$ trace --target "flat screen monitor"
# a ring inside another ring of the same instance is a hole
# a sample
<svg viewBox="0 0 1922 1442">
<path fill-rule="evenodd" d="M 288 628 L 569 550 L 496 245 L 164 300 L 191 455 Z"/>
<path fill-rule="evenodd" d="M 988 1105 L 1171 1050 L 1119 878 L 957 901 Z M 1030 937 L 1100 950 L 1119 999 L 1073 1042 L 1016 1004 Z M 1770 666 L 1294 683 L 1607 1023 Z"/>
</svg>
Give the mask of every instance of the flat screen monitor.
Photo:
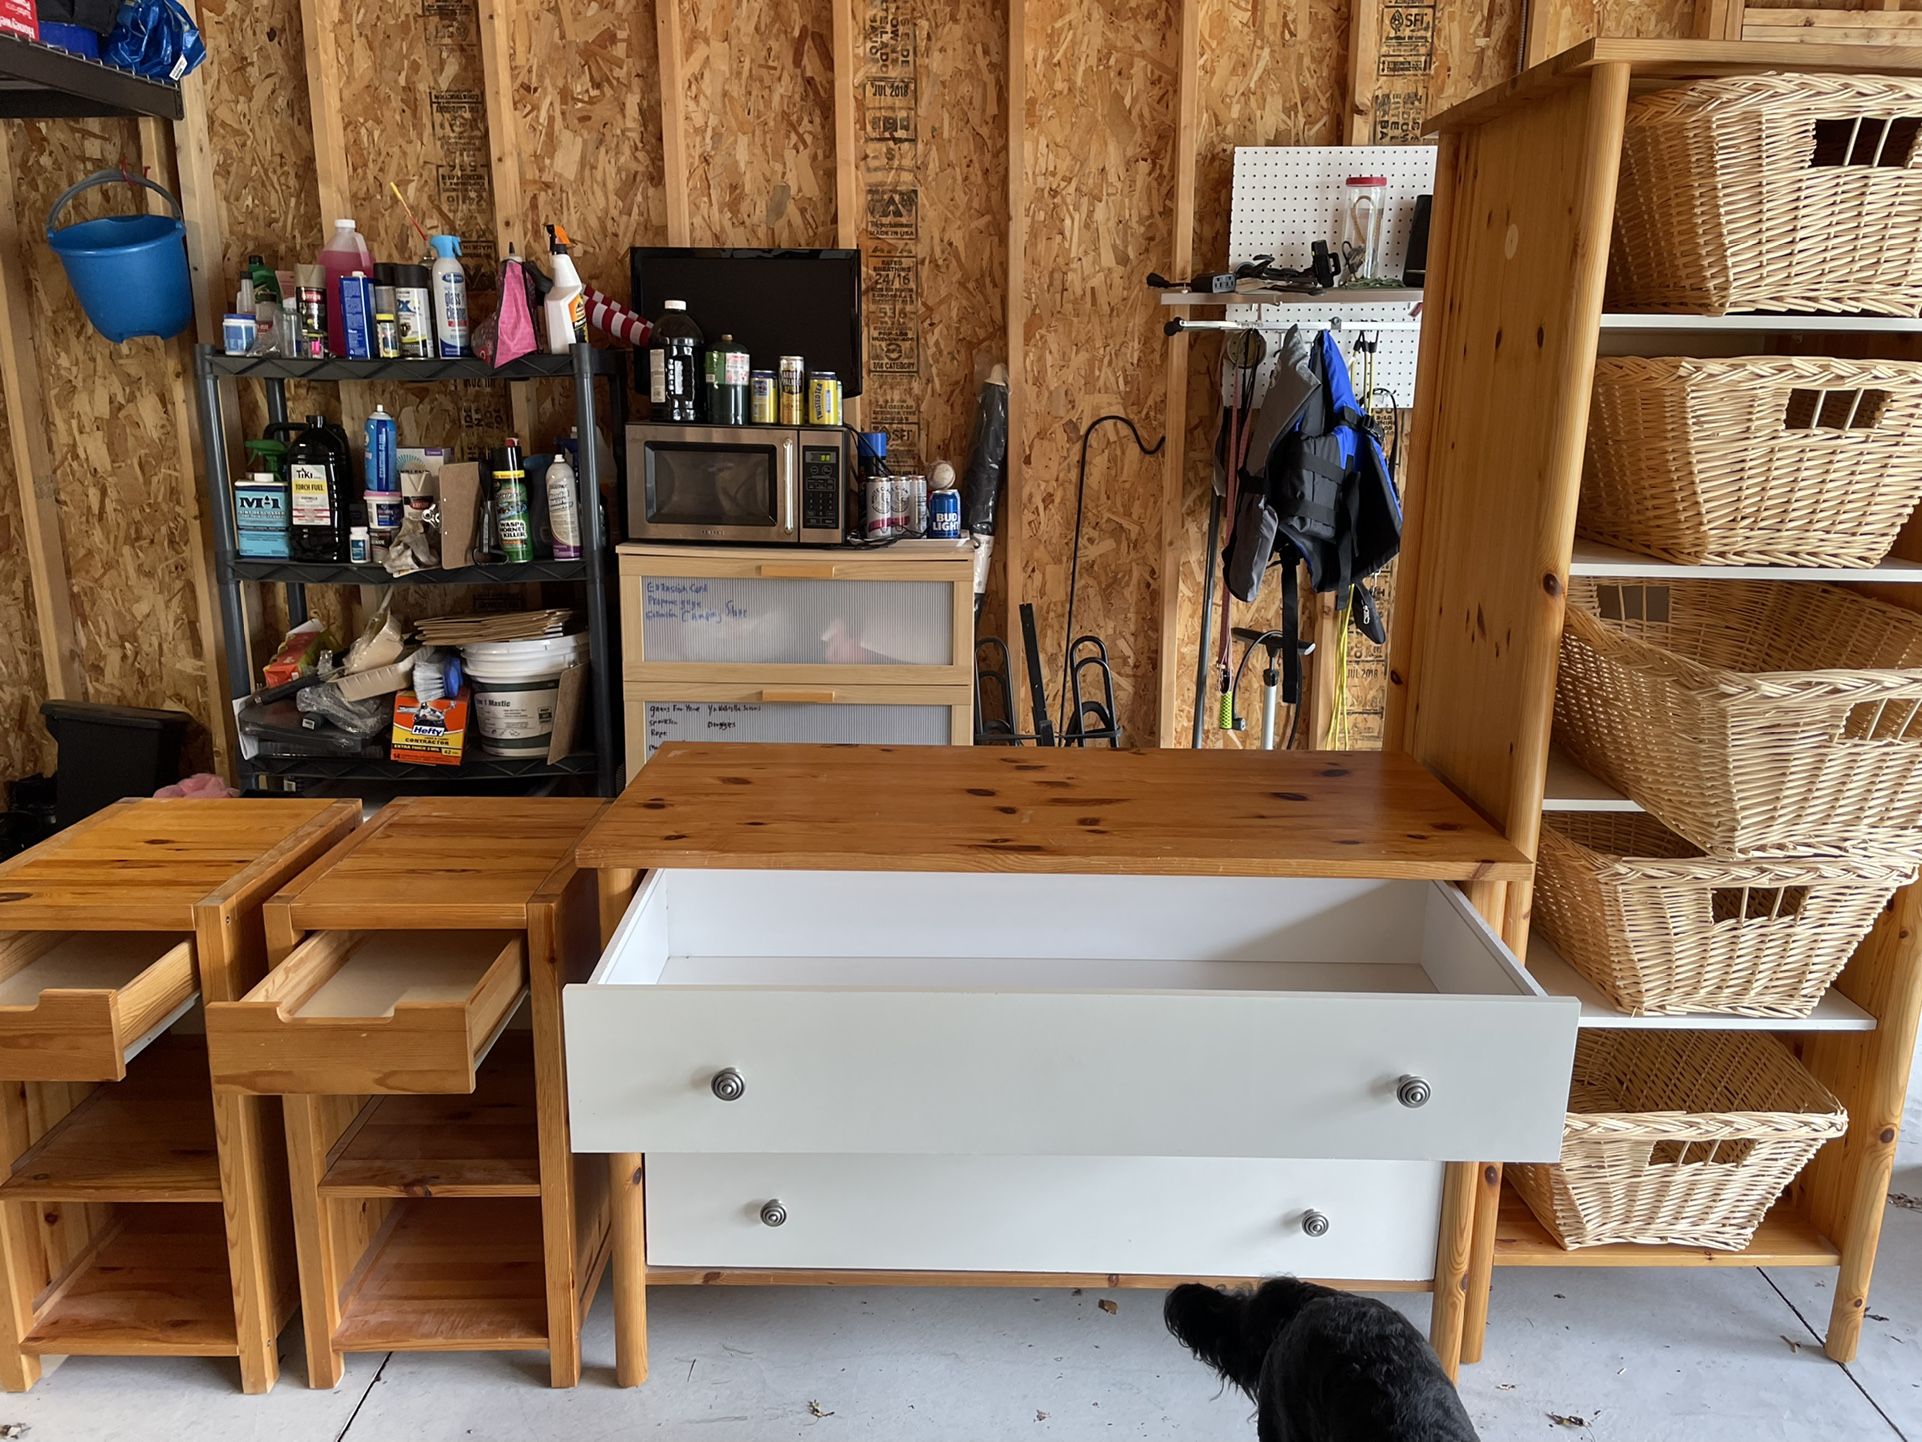
<svg viewBox="0 0 1922 1442">
<path fill-rule="evenodd" d="M 774 370 L 781 355 L 802 355 L 810 371 L 832 371 L 840 378 L 844 396 L 860 395 L 863 387 L 860 255 L 859 249 L 775 249 L 648 246 L 631 248 L 632 307 L 650 320 L 657 319 L 667 299 L 685 300 L 689 313 L 710 341 L 728 333 L 749 352 L 753 368 Z"/>
</svg>

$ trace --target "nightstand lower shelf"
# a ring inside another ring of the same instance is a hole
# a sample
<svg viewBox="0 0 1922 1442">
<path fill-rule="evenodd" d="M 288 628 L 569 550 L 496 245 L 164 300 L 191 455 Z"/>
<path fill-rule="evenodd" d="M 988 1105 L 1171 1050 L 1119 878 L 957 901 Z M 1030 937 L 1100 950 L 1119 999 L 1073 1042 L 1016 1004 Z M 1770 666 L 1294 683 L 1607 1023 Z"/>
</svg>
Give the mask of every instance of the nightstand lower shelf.
<svg viewBox="0 0 1922 1442">
<path fill-rule="evenodd" d="M 442 1199 L 401 1201 L 346 1288 L 333 1344 L 342 1351 L 539 1350 L 549 1346 L 539 1201 L 527 1199 Z"/>
<path fill-rule="evenodd" d="M 218 1203 L 122 1207 L 115 1222 L 91 1256 L 82 1260 L 68 1280 L 54 1285 L 56 1295 L 20 1346 L 29 1355 L 108 1355 L 233 1356 L 239 1353 L 222 1210 Z"/>
<path fill-rule="evenodd" d="M 1736 1253 L 1683 1245 L 1606 1244 L 1573 1250 L 1564 1249 L 1551 1236 L 1516 1192 L 1504 1185 L 1498 1211 L 1494 1263 L 1498 1267 L 1760 1267 L 1837 1266 L 1841 1251 L 1818 1231 L 1791 1199 L 1783 1199 L 1766 1215 L 1748 1247 Z"/>
</svg>

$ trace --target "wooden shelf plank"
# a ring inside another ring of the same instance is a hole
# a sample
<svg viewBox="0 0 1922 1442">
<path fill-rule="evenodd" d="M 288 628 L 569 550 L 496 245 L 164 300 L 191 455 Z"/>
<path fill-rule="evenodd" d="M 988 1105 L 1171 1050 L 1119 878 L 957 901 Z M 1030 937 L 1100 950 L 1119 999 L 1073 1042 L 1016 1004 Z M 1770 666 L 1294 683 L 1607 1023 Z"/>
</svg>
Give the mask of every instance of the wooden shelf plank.
<svg viewBox="0 0 1922 1442">
<path fill-rule="evenodd" d="M 346 1289 L 333 1342 L 341 1351 L 441 1351 L 538 1349 L 548 1346 L 541 1212 L 538 1201 L 526 1199 L 444 1199 L 401 1201 Z"/>
<path fill-rule="evenodd" d="M 1643 809 L 1640 805 L 1588 772 L 1558 747 L 1551 747 L 1545 780 L 1544 811 L 1578 812 L 1635 813 Z"/>
<path fill-rule="evenodd" d="M 325 1197 L 538 1197 L 540 1184 L 531 1033 L 513 1031 L 504 1033 L 478 1075 L 476 1090 L 470 1095 L 395 1095 L 373 1098 L 337 1148 L 318 1190 Z"/>
<path fill-rule="evenodd" d="M 1527 858 L 1428 771 L 1405 755 L 1375 752 L 1233 751 L 687 744 L 663 746 L 580 841 L 577 863 L 587 867 L 685 866 L 849 870 L 987 871 L 1461 880 L 1526 878 Z"/>
<path fill-rule="evenodd" d="M 0 1189 L 0 1201 L 41 1201 L 218 1203 L 222 1200 L 211 1090 L 204 1043 L 199 1037 L 169 1035 L 157 1042 L 131 1064 L 123 1082 L 102 1084 L 19 1159 Z"/>
<path fill-rule="evenodd" d="M 1922 318 L 1863 314 L 1790 314 L 1776 315 L 1736 314 L 1721 316 L 1689 314 L 1616 312 L 1603 314 L 1600 321 L 1602 332 L 1628 332 L 1704 334 L 1751 333 L 1775 334 L 1780 333 L 1890 333 L 1903 334 L 1922 333 Z"/>
<path fill-rule="evenodd" d="M 647 1286 L 903 1286 L 908 1287 L 1062 1289 L 1072 1288 L 1166 1290 L 1192 1280 L 1219 1286 L 1242 1286 L 1262 1279 L 1258 1276 L 1217 1276 L 1027 1272 L 968 1272 L 929 1270 L 860 1270 L 651 1267 L 646 1270 Z M 1429 1281 L 1303 1277 L 1321 1285 L 1367 1294 L 1433 1291 Z"/>
<path fill-rule="evenodd" d="M 1326 307 L 1360 304 L 1406 303 L 1411 305 L 1422 301 L 1425 292 L 1421 287 L 1335 287 L 1314 293 L 1255 288 L 1241 289 L 1231 292 L 1163 291 L 1160 303 L 1165 307 L 1260 305 L 1280 306 L 1299 305 Z"/>
<path fill-rule="evenodd" d="M 1749 1246 L 1737 1252 L 1673 1245 L 1608 1244 L 1566 1251 L 1547 1233 L 1519 1195 L 1505 1185 L 1499 1203 L 1494 1259 L 1495 1266 L 1575 1267 L 1746 1267 L 1835 1266 L 1840 1252 L 1788 1201 L 1779 1202 L 1764 1218 Z"/>
<path fill-rule="evenodd" d="M 1569 572 L 1574 576 L 1605 578 L 1662 580 L 1669 579 L 1756 580 L 1839 583 L 1844 582 L 1878 582 L 1922 584 L 1922 562 L 1891 557 L 1874 567 L 1735 565 L 1688 565 L 1673 563 L 1595 542 L 1577 539 Z"/>
<path fill-rule="evenodd" d="M 301 930 L 525 928 L 528 905 L 557 866 L 569 859 L 576 839 L 603 806 L 596 798 L 422 796 L 402 798 L 387 805 L 322 867 L 316 867 L 281 894 L 276 903 L 290 906 L 292 923 Z M 513 836 L 514 846 L 500 846 L 501 836 Z"/>
<path fill-rule="evenodd" d="M 1631 1015 L 1616 1009 L 1599 990 L 1578 973 L 1544 936 L 1534 934 L 1529 937 L 1527 965 L 1531 975 L 1549 994 L 1574 997 L 1580 1005 L 1579 1027 L 1588 1028 L 1659 1030 L 1736 1030 L 1777 1032 L 1844 1031 L 1874 1031 L 1876 1024 L 1874 1017 L 1832 988 L 1807 1018 L 1748 1017 L 1723 1013 L 1700 1013 L 1685 1015 Z"/>
<path fill-rule="evenodd" d="M 21 1346 L 30 1355 L 122 1355 L 233 1356 L 238 1348 L 223 1215 L 218 1206 L 174 1205 L 124 1209 L 114 1230 L 42 1314 Z"/>
<path fill-rule="evenodd" d="M 310 839 L 340 825 L 345 814 L 358 815 L 357 802 L 260 797 L 241 805 L 215 799 L 131 800 L 111 806 L 0 866 L 0 910 L 12 930 L 80 930 L 193 931 L 196 906 L 218 893 L 237 896 Z"/>
</svg>

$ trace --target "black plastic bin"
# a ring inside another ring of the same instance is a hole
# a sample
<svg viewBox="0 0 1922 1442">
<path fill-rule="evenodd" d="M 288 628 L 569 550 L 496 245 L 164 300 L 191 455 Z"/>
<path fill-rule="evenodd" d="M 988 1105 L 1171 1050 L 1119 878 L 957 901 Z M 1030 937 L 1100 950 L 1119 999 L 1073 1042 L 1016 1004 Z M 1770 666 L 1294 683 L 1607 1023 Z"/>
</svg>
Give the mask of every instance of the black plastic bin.
<svg viewBox="0 0 1922 1442">
<path fill-rule="evenodd" d="M 191 717 L 184 712 L 67 701 L 47 701 L 41 707 L 42 716 L 58 747 L 55 812 L 58 825 L 65 828 L 122 798 L 146 796 L 180 779 L 180 751 Z"/>
</svg>

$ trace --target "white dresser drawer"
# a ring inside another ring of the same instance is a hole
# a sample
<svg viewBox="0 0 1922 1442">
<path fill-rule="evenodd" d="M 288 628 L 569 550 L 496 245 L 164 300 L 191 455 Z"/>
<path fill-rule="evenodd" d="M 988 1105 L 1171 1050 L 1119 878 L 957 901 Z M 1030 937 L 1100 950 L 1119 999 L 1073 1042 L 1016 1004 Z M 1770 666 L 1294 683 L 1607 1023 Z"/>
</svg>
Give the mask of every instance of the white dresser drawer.
<svg viewBox="0 0 1922 1442">
<path fill-rule="evenodd" d="M 649 1266 L 1104 1273 L 1181 1277 L 1259 1276 L 1283 1272 L 1319 1278 L 1405 1282 L 1433 1277 L 1442 1180 L 1440 1166 L 1418 1163 L 1085 1157 L 975 1157 L 653 1154 L 646 1158 L 647 1238 Z"/>
<path fill-rule="evenodd" d="M 1352 1158 L 1516 1161 L 1558 1158 L 1578 1007 L 1571 999 L 1545 997 L 1452 886 L 1427 882 L 1013 874 L 877 873 L 684 869 L 651 872 L 591 979 L 564 994 L 573 1144 L 588 1151 Z"/>
<path fill-rule="evenodd" d="M 800 742 L 824 744 L 913 745 L 966 745 L 972 740 L 971 692 L 966 687 L 864 686 L 858 685 L 808 686 L 656 681 L 625 686 L 628 769 L 631 779 L 662 744 L 672 741 L 719 742 Z"/>
</svg>

